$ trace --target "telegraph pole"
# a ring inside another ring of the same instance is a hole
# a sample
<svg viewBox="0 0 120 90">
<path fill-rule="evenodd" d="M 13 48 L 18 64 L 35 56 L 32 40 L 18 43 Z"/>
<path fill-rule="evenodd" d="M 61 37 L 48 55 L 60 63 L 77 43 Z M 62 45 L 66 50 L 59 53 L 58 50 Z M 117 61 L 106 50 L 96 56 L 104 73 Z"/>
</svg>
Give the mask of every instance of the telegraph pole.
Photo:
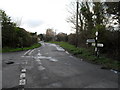
<svg viewBox="0 0 120 90">
<path fill-rule="evenodd" d="M 77 0 L 76 4 L 77 2 L 76 14 L 76 47 L 78 47 L 78 14 L 79 10 L 78 12 L 79 5 L 79 1 Z"/>
</svg>

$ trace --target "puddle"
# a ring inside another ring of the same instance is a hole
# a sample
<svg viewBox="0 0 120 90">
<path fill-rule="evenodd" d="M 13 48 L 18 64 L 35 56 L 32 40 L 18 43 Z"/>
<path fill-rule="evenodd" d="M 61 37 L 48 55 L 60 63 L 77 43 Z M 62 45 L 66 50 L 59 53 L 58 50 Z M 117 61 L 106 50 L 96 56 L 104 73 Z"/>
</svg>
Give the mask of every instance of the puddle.
<svg viewBox="0 0 120 90">
<path fill-rule="evenodd" d="M 9 61 L 4 63 L 8 64 L 14 64 L 14 62 L 12 61 Z"/>
<path fill-rule="evenodd" d="M 116 75 L 118 72 L 118 71 L 111 69 L 110 71 L 114 72 Z"/>
</svg>

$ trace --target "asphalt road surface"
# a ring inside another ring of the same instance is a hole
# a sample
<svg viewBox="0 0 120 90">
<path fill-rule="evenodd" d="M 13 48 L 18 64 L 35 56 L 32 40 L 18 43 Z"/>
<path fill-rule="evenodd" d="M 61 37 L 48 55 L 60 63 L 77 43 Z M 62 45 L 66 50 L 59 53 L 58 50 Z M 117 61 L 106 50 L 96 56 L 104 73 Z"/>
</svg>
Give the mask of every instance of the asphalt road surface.
<svg viewBox="0 0 120 90">
<path fill-rule="evenodd" d="M 32 50 L 24 51 L 17 52 L 3 53 L 2 70 L 2 76 L 3 74 L 2 81 L 2 87 L 5 88 L 16 88 L 20 86 L 24 86 L 24 88 L 118 88 L 118 74 L 113 72 L 113 71 L 101 69 L 101 66 L 99 65 L 89 64 L 91 63 L 86 62 L 82 59 L 77 58 L 73 56 L 63 49 L 57 45 L 48 43 L 41 42 L 42 44 L 42 46 L 38 48 Z"/>
</svg>

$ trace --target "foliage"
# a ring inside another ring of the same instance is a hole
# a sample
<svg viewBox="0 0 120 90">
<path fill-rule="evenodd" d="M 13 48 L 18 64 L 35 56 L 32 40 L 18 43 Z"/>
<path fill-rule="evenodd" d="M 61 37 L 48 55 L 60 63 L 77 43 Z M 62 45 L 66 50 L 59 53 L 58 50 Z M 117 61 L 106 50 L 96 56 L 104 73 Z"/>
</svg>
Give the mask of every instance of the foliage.
<svg viewBox="0 0 120 90">
<path fill-rule="evenodd" d="M 55 38 L 55 31 L 54 33 L 53 29 L 48 29 L 47 28 L 46 33 L 45 41 L 53 41 Z"/>
<path fill-rule="evenodd" d="M 67 34 L 63 33 L 59 33 L 56 35 L 57 41 L 66 41 L 67 43 L 68 38 Z"/>
<path fill-rule="evenodd" d="M 109 57 L 112 58 L 119 60 L 120 55 L 120 51 L 119 47 L 120 43 L 119 41 L 120 37 L 120 25 L 119 27 L 120 19 L 120 13 L 118 7 L 120 3 L 116 2 L 79 2 L 79 35 L 76 39 L 76 34 L 77 33 L 68 35 L 68 42 L 74 45 L 77 38 L 78 38 L 78 46 L 86 48 L 86 40 L 89 39 L 94 39 L 95 37 L 95 32 L 98 31 L 99 33 L 98 38 L 98 42 L 104 44 L 104 46 L 101 50 L 100 48 L 100 53 L 104 54 Z M 73 15 L 71 20 L 70 18 L 69 18 L 72 24 L 73 22 L 76 28 L 76 19 Z M 73 14 L 74 15 L 76 14 L 74 10 Z M 73 9 L 75 10 L 77 9 Z"/>
<path fill-rule="evenodd" d="M 3 49 L 5 47 L 16 48 L 20 48 L 21 46 L 21 48 L 25 47 L 29 46 L 28 47 L 38 42 L 37 37 L 37 33 L 35 33 L 33 34 L 28 32 L 24 29 L 16 26 L 16 23 L 12 22 L 10 17 L 7 16 L 5 12 L 6 11 L 0 10 L 0 14 L 2 27 L 2 45 Z"/>
</svg>

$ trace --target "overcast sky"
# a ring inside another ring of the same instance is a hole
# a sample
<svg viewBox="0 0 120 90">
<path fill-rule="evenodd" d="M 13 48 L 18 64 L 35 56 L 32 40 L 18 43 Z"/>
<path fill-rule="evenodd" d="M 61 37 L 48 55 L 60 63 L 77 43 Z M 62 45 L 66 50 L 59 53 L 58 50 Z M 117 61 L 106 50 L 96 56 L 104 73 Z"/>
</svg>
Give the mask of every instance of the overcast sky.
<svg viewBox="0 0 120 90">
<path fill-rule="evenodd" d="M 71 1 L 72 0 L 0 0 L 0 9 L 4 10 L 5 11 L 7 15 L 11 17 L 13 21 L 17 22 L 20 26 L 21 27 L 26 29 L 27 31 L 36 32 L 39 34 L 41 33 L 45 33 L 47 28 L 52 28 L 57 31 L 57 33 L 61 32 L 68 33 L 68 34 L 72 32 L 71 30 L 71 26 L 70 24 L 66 22 L 66 20 L 69 15 L 67 9 Z"/>
</svg>

